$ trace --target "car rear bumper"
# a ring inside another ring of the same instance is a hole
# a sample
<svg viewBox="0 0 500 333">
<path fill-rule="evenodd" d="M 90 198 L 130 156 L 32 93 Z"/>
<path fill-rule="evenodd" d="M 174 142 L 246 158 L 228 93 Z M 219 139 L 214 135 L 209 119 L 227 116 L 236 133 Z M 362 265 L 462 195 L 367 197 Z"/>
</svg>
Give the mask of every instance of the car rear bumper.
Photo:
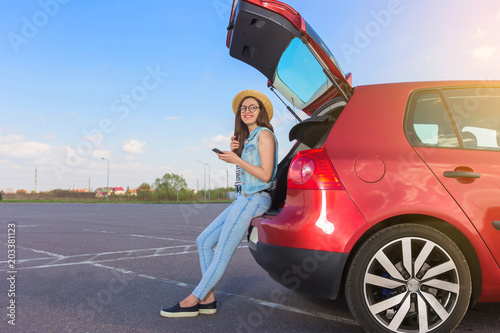
<svg viewBox="0 0 500 333">
<path fill-rule="evenodd" d="M 289 289 L 323 298 L 333 299 L 337 298 L 341 284 L 344 267 L 348 257 L 348 253 L 342 253 L 314 250 L 285 247 L 249 240 L 249 247 L 252 254 L 258 264 L 266 270 L 271 278 Z"/>
</svg>

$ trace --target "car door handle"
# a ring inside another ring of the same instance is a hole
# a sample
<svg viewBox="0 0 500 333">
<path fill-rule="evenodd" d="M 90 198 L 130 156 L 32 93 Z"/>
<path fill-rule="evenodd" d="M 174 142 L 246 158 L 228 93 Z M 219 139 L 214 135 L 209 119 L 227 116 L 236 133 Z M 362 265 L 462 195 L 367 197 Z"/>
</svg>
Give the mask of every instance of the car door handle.
<svg viewBox="0 0 500 333">
<path fill-rule="evenodd" d="M 461 171 L 445 171 L 444 174 L 445 177 L 450 178 L 458 178 L 456 177 L 465 178 L 480 178 L 480 174 L 475 172 Z"/>
<path fill-rule="evenodd" d="M 495 228 L 495 229 L 500 230 L 500 221 L 493 221 L 492 223 Z"/>
</svg>

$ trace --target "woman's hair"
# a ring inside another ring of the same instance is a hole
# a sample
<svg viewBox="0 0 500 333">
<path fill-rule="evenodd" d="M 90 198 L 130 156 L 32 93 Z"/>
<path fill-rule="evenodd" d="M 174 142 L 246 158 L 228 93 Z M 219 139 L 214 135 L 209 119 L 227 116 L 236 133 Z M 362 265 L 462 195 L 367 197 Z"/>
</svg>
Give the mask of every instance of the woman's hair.
<svg viewBox="0 0 500 333">
<path fill-rule="evenodd" d="M 246 99 L 251 98 L 255 99 L 258 103 L 260 110 L 259 115 L 257 118 L 257 124 L 258 126 L 267 128 L 273 132 L 274 132 L 272 125 L 270 123 L 267 111 L 262 103 L 259 99 L 252 96 L 247 96 L 239 104 L 237 112 L 235 116 L 235 126 L 234 135 L 239 143 L 240 143 L 239 148 L 234 150 L 234 151 L 240 158 L 244 147 L 244 142 L 248 137 L 250 133 L 247 125 L 242 121 L 241 117 L 241 113 L 240 109 L 242 104 Z"/>
</svg>

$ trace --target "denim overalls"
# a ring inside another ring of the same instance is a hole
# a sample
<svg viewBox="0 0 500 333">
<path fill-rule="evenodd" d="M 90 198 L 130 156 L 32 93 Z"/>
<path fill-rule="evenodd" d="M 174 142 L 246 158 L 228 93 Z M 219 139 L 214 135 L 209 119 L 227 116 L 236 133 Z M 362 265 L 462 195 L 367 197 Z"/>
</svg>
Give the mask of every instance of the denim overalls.
<svg viewBox="0 0 500 333">
<path fill-rule="evenodd" d="M 234 252 L 245 236 L 252 218 L 264 214 L 269 208 L 271 204 L 271 196 L 263 190 L 271 188 L 275 182 L 275 177 L 277 170 L 278 149 L 277 142 L 275 137 L 275 155 L 273 173 L 270 183 L 265 183 L 241 169 L 242 192 L 237 194 L 236 198 L 231 205 L 227 208 L 197 237 L 196 242 L 198 248 L 201 270 L 203 277 L 193 292 L 193 295 L 202 300 L 214 287 L 221 278 Z M 242 155 L 242 159 L 251 164 L 260 166 L 261 162 L 258 147 L 258 138 L 261 132 L 268 129 L 257 127 L 245 141 Z"/>
</svg>

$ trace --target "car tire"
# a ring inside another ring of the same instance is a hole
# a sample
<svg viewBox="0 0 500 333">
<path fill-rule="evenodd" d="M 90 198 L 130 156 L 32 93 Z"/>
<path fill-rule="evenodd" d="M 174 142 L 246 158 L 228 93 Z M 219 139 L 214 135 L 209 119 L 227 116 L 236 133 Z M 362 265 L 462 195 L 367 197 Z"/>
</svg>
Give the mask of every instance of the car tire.
<svg viewBox="0 0 500 333">
<path fill-rule="evenodd" d="M 346 279 L 345 291 L 347 302 L 353 316 L 367 332 L 451 332 L 457 327 L 468 309 L 472 287 L 470 271 L 466 259 L 456 244 L 442 232 L 428 226 L 416 224 L 402 224 L 389 227 L 374 234 L 357 251 L 350 265 Z"/>
</svg>

